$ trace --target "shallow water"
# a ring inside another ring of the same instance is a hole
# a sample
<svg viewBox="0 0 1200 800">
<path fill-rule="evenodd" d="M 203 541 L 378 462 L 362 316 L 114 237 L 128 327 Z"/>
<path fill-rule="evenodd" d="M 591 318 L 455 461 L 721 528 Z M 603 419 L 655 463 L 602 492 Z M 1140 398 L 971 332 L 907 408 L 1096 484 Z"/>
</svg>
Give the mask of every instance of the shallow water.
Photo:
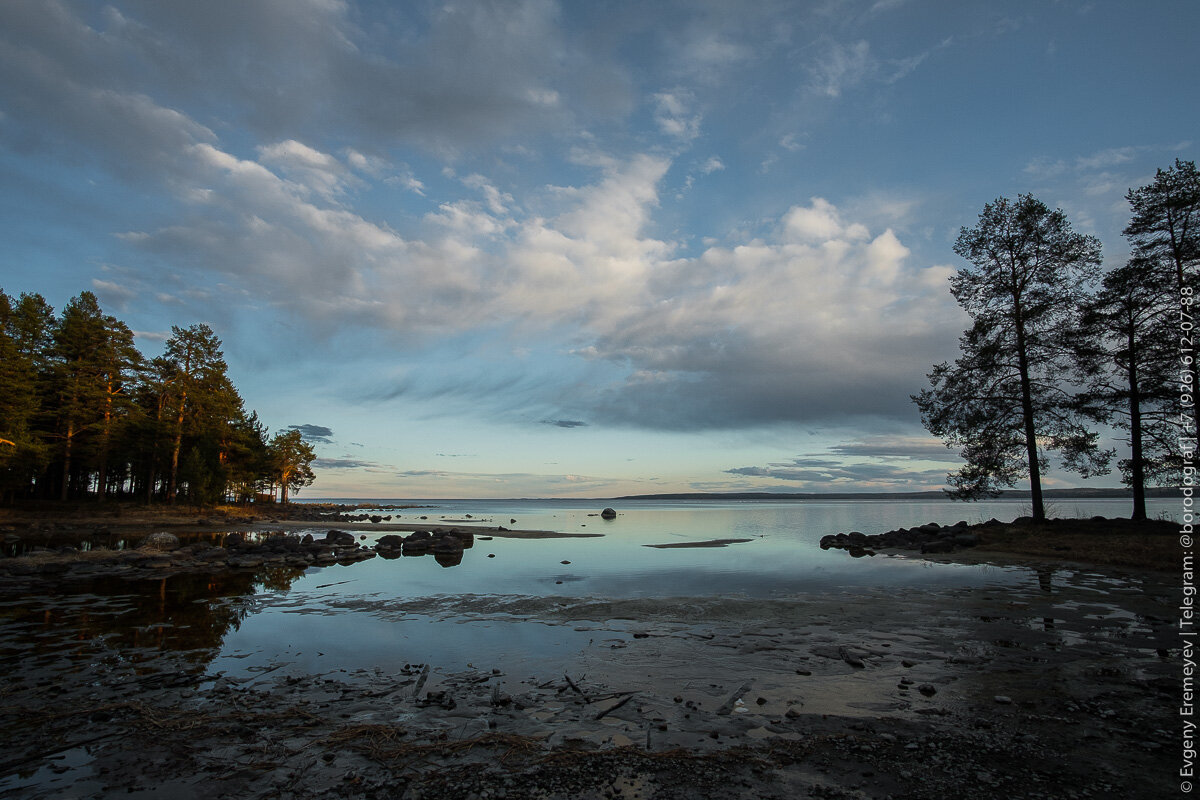
<svg viewBox="0 0 1200 800">
<path fill-rule="evenodd" d="M 1178 588 L 1146 575 L 1125 578 L 1081 569 L 943 564 L 912 557 L 851 557 L 845 551 L 819 549 L 821 535 L 852 530 L 875 533 L 899 526 L 1019 517 L 1022 504 L 850 503 L 619 504 L 619 518 L 607 523 L 582 504 L 509 501 L 390 511 L 392 523 L 471 519 L 469 524 L 604 535 L 594 538 L 512 539 L 479 535 L 458 566 L 443 567 L 432 557 L 375 558 L 349 565 L 302 569 L 282 567 L 134 581 L 109 578 L 63 583 L 50 593 L 0 592 L 0 666 L 9 677 L 11 698 L 26 699 L 30 715 L 69 694 L 69 709 L 91 709 L 81 720 L 83 746 L 24 756 L 22 773 L 0 777 L 0 794 L 39 797 L 97 797 L 111 781 L 106 760 L 121 742 L 86 744 L 122 729 L 105 727 L 112 712 L 153 697 L 157 713 L 238 716 L 253 706 L 275 721 L 281 708 L 331 715 L 329 725 L 379 723 L 461 737 L 494 709 L 489 691 L 526 698 L 530 710 L 503 718 L 526 735 L 569 737 L 603 746 L 651 741 L 643 717 L 665 721 L 654 732 L 656 748 L 709 746 L 719 726 L 722 742 L 734 741 L 740 709 L 751 726 L 800 708 L 804 715 L 897 720 L 955 708 L 993 713 L 1000 694 L 1017 706 L 1062 708 L 1053 693 L 1126 697 L 1130 688 L 1176 678 L 1178 665 L 1163 654 L 1177 643 Z M 594 705 L 573 703 L 564 683 L 574 679 L 594 698 L 617 689 L 638 699 L 630 721 L 598 716 Z M 462 705 L 444 717 L 418 708 L 418 694 L 446 690 Z M 1121 515 L 1125 503 L 1079 501 L 1064 516 Z M 723 548 L 656 549 L 644 545 L 746 538 Z M 1112 712 L 1124 728 L 1142 712 L 1138 695 Z M 936 698 L 906 689 L 903 680 L 937 685 Z M 722 717 L 718 707 L 744 694 L 746 706 Z M 228 749 L 221 731 L 219 769 L 224 774 Z M 868 669 L 848 663 L 846 653 L 869 660 Z M 1128 737 L 1139 742 L 1151 728 L 1144 724 Z M 209 529 L 199 536 L 216 543 L 222 535 Z M 371 531 L 361 544 L 372 545 L 382 532 Z M 294 529 L 322 532 L 335 524 Z M 747 730 L 746 742 L 767 728 Z"/>
<path fill-rule="evenodd" d="M 188 575 L 147 582 L 95 581 L 44 604 L 22 597 L 0 601 L 7 634 L 30 643 L 36 659 L 69 667 L 74 659 L 133 661 L 170 651 L 186 672 L 250 676 L 270 671 L 322 673 L 340 669 L 397 669 L 414 662 L 447 669 L 500 665 L 507 670 L 543 671 L 576 661 L 591 648 L 617 646 L 634 636 L 631 624 L 664 625 L 719 622 L 733 627 L 769 616 L 782 624 L 801 610 L 803 597 L 875 598 L 880 604 L 901 593 L 1011 587 L 1035 590 L 1050 578 L 1029 568 L 930 563 L 918 558 L 876 556 L 854 559 L 842 550 L 820 550 L 822 535 L 855 529 L 870 533 L 932 521 L 1011 519 L 1024 513 L 1020 502 L 962 503 L 893 501 L 686 503 L 620 502 L 617 520 L 601 520 L 598 508 L 573 502 L 515 501 L 449 501 L 432 508 L 379 510 L 396 522 L 471 520 L 465 524 L 604 535 L 593 538 L 516 539 L 479 537 L 457 566 L 443 567 L 431 557 L 377 558 L 346 566 L 234 574 L 213 579 Z M 1128 509 L 1125 501 L 1072 501 L 1061 516 L 1121 515 Z M 703 541 L 714 539 L 748 539 L 725 547 L 656 549 L 645 545 Z M 1068 570 L 1053 577 L 1089 585 L 1102 604 L 1107 588 Z M 1150 515 L 1170 511 L 1170 502 L 1158 501 Z M 371 545 L 379 534 L 368 534 L 363 544 Z M 321 532 L 331 525 L 297 529 Z"/>
</svg>

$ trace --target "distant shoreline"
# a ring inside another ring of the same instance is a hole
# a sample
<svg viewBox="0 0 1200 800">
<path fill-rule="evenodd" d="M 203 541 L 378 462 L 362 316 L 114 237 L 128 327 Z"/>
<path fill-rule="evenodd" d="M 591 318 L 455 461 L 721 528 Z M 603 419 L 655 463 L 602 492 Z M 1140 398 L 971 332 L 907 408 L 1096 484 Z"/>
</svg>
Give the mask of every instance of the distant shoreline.
<svg viewBox="0 0 1200 800">
<path fill-rule="evenodd" d="M 934 500 L 949 499 L 945 491 L 935 490 L 915 492 L 853 492 L 831 493 L 785 493 L 763 492 L 731 493 L 676 493 L 633 495 L 612 498 L 616 500 Z M 1059 499 L 1121 499 L 1133 497 L 1130 490 L 1121 488 L 1074 488 L 1043 490 L 1043 497 L 1048 500 Z M 1029 499 L 1029 490 L 1011 490 L 1002 492 L 999 497 L 984 500 Z M 1147 488 L 1147 497 L 1159 498 L 1176 496 L 1177 488 Z"/>
<path fill-rule="evenodd" d="M 817 501 L 840 500 L 911 500 L 961 502 L 974 502 L 952 500 L 941 490 L 911 492 L 824 492 L 802 493 L 772 492 L 692 492 L 627 495 L 614 497 L 494 497 L 450 498 L 411 498 L 407 499 L 330 497 L 294 498 L 292 504 L 338 504 L 363 507 L 371 506 L 392 507 L 391 503 L 421 503 L 406 508 L 435 508 L 445 504 L 468 502 L 474 503 L 519 502 L 590 503 L 601 504 L 619 501 L 687 501 L 802 500 Z M 1075 499 L 1132 499 L 1131 490 L 1117 487 L 1104 488 L 1076 488 L 1043 490 L 1043 498 L 1049 501 Z M 1159 499 L 1179 497 L 1179 487 L 1147 487 L 1147 498 Z M 982 498 L 979 502 L 1014 500 L 1029 500 L 1029 490 L 1006 490 L 995 498 Z"/>
</svg>

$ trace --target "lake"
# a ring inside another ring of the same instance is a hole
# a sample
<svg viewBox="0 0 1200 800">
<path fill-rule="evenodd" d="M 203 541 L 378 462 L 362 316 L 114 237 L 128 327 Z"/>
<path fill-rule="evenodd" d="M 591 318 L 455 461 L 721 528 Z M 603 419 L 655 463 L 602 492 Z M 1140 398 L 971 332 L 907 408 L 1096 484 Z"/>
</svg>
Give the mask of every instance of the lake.
<svg viewBox="0 0 1200 800">
<path fill-rule="evenodd" d="M 736 607 L 762 614 L 763 604 L 809 595 L 874 594 L 883 598 L 906 591 L 947 590 L 997 586 L 1036 586 L 1047 578 L 1028 568 L 932 563 L 918 557 L 851 557 L 844 551 L 819 549 L 822 535 L 857 529 L 868 534 L 930 522 L 1009 520 L 1028 512 L 1028 501 L 997 501 L 966 504 L 943 501 L 569 501 L 520 500 L 409 501 L 429 508 L 383 508 L 369 512 L 392 516 L 392 521 L 467 524 L 602 535 L 594 538 L 476 540 L 459 565 L 443 568 L 431 557 L 375 559 L 355 565 L 310 569 L 284 589 L 256 588 L 240 626 L 226 637 L 213 668 L 235 672 L 287 663 L 316 673 L 335 665 L 357 668 L 407 661 L 459 668 L 471 661 L 521 662 L 532 668 L 576 652 L 592 640 L 586 627 L 530 624 L 566 607 L 577 618 L 651 616 L 665 604 L 676 618 L 693 603 L 696 616 L 729 614 L 736 625 Z M 1128 515 L 1129 501 L 1088 499 L 1057 504 L 1051 515 L 1078 517 Z M 704 541 L 714 539 L 749 539 L 726 547 L 657 549 L 645 545 Z M 1178 501 L 1151 500 L 1149 516 L 1171 515 Z M 619 512 L 615 521 L 597 516 L 606 504 Z M 712 598 L 731 598 L 734 602 L 715 608 Z"/>
<path fill-rule="evenodd" d="M 346 754 L 396 741 L 456 746 L 492 732 L 506 737 L 496 757 L 503 763 L 514 735 L 552 747 L 727 748 L 811 734 L 814 724 L 858 732 L 889 724 L 902 766 L 917 758 L 898 738 L 949 726 L 934 752 L 981 752 L 995 740 L 992 722 L 1007 718 L 1020 739 L 1003 763 L 1023 763 L 1030 729 L 1039 741 L 1070 743 L 1077 729 L 1111 718 L 1116 768 L 1130 774 L 1166 752 L 1146 753 L 1145 742 L 1170 741 L 1161 722 L 1163 686 L 1177 686 L 1179 587 L 1165 576 L 1062 566 L 1025 567 L 927 562 L 918 555 L 859 557 L 818 547 L 824 534 L 1021 517 L 1023 502 L 750 501 L 746 502 L 566 501 L 422 501 L 426 508 L 371 508 L 393 524 L 448 524 L 591 535 L 587 538 L 505 538 L 481 529 L 457 565 L 445 566 L 432 556 L 383 557 L 316 568 L 280 558 L 251 568 L 160 574 L 151 563 L 121 577 L 101 570 L 55 579 L 43 572 L 14 574 L 0 588 L 0 664 L 9 680 L 9 759 L 22 770 L 0 778 L 0 795 L 45 798 L 107 796 L 105 786 L 128 787 L 128 796 L 191 796 L 193 786 L 221 785 L 234 771 L 282 787 L 323 769 L 336 788 L 347 778 Z M 289 526 L 294 534 L 346 528 L 371 547 L 387 526 L 330 521 Z M 1126 502 L 1086 500 L 1057 506 L 1060 517 L 1126 514 Z M 212 544 L 227 539 L 227 532 L 208 524 L 179 535 Z M 648 548 L 715 539 L 744 539 L 725 547 Z M 1151 516 L 1171 516 L 1173 501 L 1154 501 Z M 1068 753 L 1045 759 L 1056 776 Z M 598 515 L 609 504 L 619 512 L 612 521 Z M 279 794 L 263 787 L 238 796 Z"/>
<path fill-rule="evenodd" d="M 214 576 L 182 575 L 151 581 L 101 580 L 64 588 L 53 597 L 16 596 L 1 598 L 6 644 L 36 643 L 36 653 L 22 647 L 21 663 L 70 666 L 79 659 L 111 658 L 116 663 L 160 662 L 165 652 L 179 656 L 180 668 L 194 675 L 250 676 L 266 672 L 319 674 L 352 669 L 391 670 L 413 662 L 450 670 L 483 663 L 538 672 L 563 668 L 599 642 L 597 630 L 613 621 L 725 624 L 735 629 L 747 619 L 791 619 L 804 607 L 804 597 L 890 600 L 898 596 L 1007 587 L 1037 592 L 1051 577 L 1027 567 L 933 563 L 916 556 L 851 557 L 844 550 L 820 550 L 823 535 L 856 529 L 868 534 L 930 522 L 1009 520 L 1028 512 L 1020 500 L 966 504 L 937 501 L 435 501 L 404 501 L 428 507 L 371 509 L 397 522 L 488 526 L 592 535 L 588 538 L 517 539 L 479 536 L 457 565 L 445 568 L 431 556 L 369 559 L 360 563 L 303 569 L 279 567 Z M 1058 516 L 1123 516 L 1130 505 L 1122 500 L 1073 500 L 1053 508 Z M 715 539 L 747 539 L 725 547 L 657 549 L 646 545 L 698 542 Z M 1084 584 L 1097 578 L 1076 570 L 1057 570 L 1052 580 Z M 1152 500 L 1150 516 L 1171 516 L 1178 501 Z M 604 521 L 598 514 L 607 504 L 617 509 L 617 519 Z M 320 535 L 336 523 L 294 528 Z M 363 545 L 372 545 L 380 534 L 367 532 Z"/>
</svg>

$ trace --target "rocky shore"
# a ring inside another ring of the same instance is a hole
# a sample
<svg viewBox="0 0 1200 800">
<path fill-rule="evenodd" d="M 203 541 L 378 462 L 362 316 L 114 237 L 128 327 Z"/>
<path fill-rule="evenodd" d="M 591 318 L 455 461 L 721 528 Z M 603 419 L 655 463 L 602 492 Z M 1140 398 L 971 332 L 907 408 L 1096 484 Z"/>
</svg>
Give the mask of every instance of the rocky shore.
<svg viewBox="0 0 1200 800">
<path fill-rule="evenodd" d="M 821 549 L 842 549 L 855 559 L 885 553 L 913 552 L 930 556 L 957 554 L 961 559 L 963 552 L 978 551 L 980 558 L 1032 557 L 1053 561 L 1067 561 L 1158 570 L 1176 570 L 1180 525 L 1172 521 L 1116 519 L 1097 517 L 1086 519 L 1050 519 L 1039 522 L 1030 517 L 1020 517 L 1008 523 L 993 519 L 973 525 L 963 521 L 947 526 L 932 522 L 913 528 L 901 528 L 873 535 L 855 531 L 826 535 L 819 540 Z"/>
</svg>

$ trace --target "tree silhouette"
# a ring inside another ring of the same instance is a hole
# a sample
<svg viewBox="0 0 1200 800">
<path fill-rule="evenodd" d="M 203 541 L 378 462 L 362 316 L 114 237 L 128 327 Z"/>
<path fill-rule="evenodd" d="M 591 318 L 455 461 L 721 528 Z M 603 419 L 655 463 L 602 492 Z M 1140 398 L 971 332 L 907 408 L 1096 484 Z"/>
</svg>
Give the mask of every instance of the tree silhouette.
<svg viewBox="0 0 1200 800">
<path fill-rule="evenodd" d="M 927 430 L 959 448 L 966 465 L 948 476 L 952 496 L 968 499 L 997 495 L 1001 486 L 1011 486 L 1024 477 L 1029 479 L 1034 519 L 1045 519 L 1041 482 L 1046 450 L 1060 451 L 1065 467 L 1085 475 L 1106 471 L 1107 453 L 1098 450 L 1098 435 L 1090 431 L 1064 378 L 1072 365 L 1073 346 L 1079 335 L 1075 307 L 1099 272 L 1100 246 L 1097 239 L 1074 232 L 1062 210 L 1052 211 L 1029 194 L 1015 200 L 1001 198 L 985 206 L 974 228 L 963 228 L 953 249 L 970 263 L 951 279 L 951 294 L 975 321 L 960 339 L 962 355 L 954 364 L 938 364 L 928 376 L 932 386 L 914 397 Z"/>
<path fill-rule="evenodd" d="M 1101 290 L 1082 308 L 1082 319 L 1086 336 L 1080 343 L 1079 364 L 1086 390 L 1080 395 L 1081 408 L 1091 419 L 1112 424 L 1128 433 L 1130 456 L 1119 463 L 1124 482 L 1133 490 L 1133 519 L 1146 519 L 1145 488 L 1148 481 L 1161 482 L 1169 479 L 1180 465 L 1174 379 L 1178 365 L 1177 358 L 1175 293 L 1170 271 L 1144 258 L 1135 258 L 1105 276 Z"/>
</svg>

